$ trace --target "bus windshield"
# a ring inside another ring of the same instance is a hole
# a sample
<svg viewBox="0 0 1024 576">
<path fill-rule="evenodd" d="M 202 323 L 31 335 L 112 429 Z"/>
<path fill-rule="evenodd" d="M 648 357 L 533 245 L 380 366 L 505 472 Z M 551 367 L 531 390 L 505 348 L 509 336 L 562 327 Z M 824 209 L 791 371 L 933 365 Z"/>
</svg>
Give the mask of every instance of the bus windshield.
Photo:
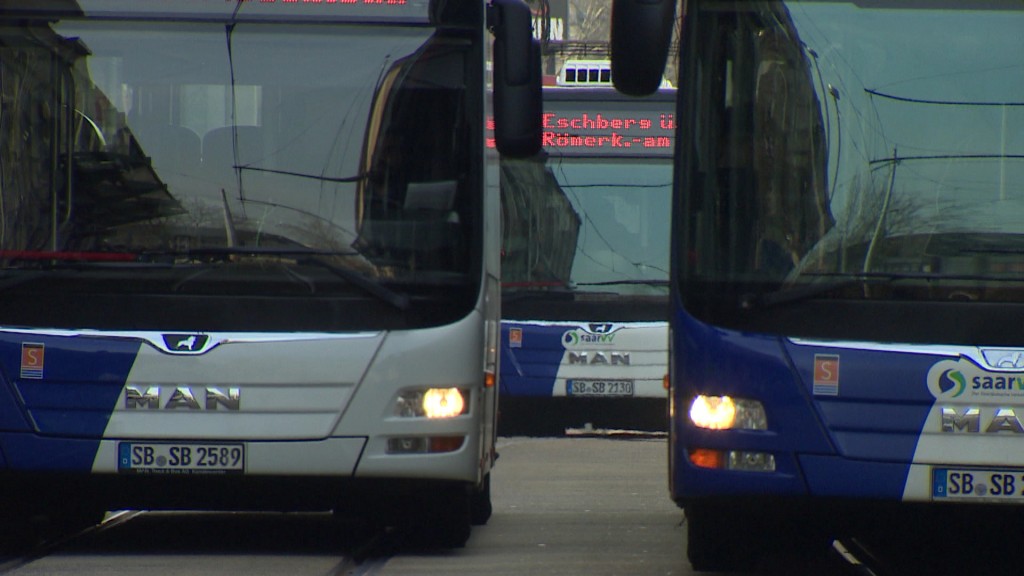
<svg viewBox="0 0 1024 576">
<path fill-rule="evenodd" d="M 626 296 L 663 296 L 667 294 L 670 214 L 666 208 L 672 185 L 672 141 L 665 100 L 626 103 L 602 101 L 595 96 L 612 94 L 610 90 L 571 88 L 547 91 L 545 95 L 545 154 L 537 158 L 502 161 L 504 229 L 503 291 L 514 298 L 516 291 L 570 291 L 578 294 L 595 293 Z"/>
<path fill-rule="evenodd" d="M 481 99 L 467 100 L 468 74 L 483 74 L 467 64 L 474 45 L 456 25 L 438 31 L 414 19 L 389 23 L 237 20 L 227 24 L 198 17 L 139 19 L 41 16 L 3 29 L 0 55 L 3 97 L 0 229 L 0 289 L 28 291 L 43 270 L 47 281 L 65 278 L 59 290 L 132 294 L 209 294 L 251 296 L 380 297 L 403 311 L 417 294 L 458 300 L 462 314 L 474 303 L 479 267 L 479 217 L 482 205 L 473 142 L 482 150 L 482 135 L 472 129 L 483 115 Z M 100 15 L 116 14 L 104 8 L 124 2 L 91 2 Z M 249 3 L 238 3 L 240 16 L 251 13 Z"/>
<path fill-rule="evenodd" d="M 709 48 L 698 56 L 699 81 L 693 150 L 681 188 L 684 194 L 681 257 L 685 296 L 692 309 L 708 312 L 792 301 L 807 296 L 843 299 L 1019 301 L 1024 284 L 1022 220 L 1024 213 L 1024 67 L 1019 58 L 1023 45 L 1024 8 L 1015 2 L 917 2 L 909 9 L 902 2 L 702 2 L 698 4 L 693 42 Z"/>
<path fill-rule="evenodd" d="M 531 246 L 511 243 L 506 248 L 505 288 L 509 290 L 550 286 L 584 291 L 623 294 L 664 294 L 666 290 L 668 255 L 667 233 L 669 220 L 663 203 L 671 187 L 671 164 L 653 161 L 564 158 L 548 161 L 544 183 L 549 193 L 560 199 L 557 209 L 546 216 L 551 226 L 547 233 L 562 240 L 542 249 L 527 250 Z M 517 170 L 506 167 L 506 177 L 514 178 Z"/>
</svg>

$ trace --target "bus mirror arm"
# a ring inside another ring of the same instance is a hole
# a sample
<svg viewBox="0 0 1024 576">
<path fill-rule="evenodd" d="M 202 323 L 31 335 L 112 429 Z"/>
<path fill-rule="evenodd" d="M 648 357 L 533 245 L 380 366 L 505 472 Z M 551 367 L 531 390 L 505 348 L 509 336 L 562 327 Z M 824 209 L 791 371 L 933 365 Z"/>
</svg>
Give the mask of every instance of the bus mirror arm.
<svg viewBox="0 0 1024 576">
<path fill-rule="evenodd" d="M 521 0 L 493 0 L 489 16 L 489 25 L 494 35 L 493 80 L 494 123 L 495 145 L 500 154 L 511 157 L 528 157 L 537 154 L 541 148 L 542 91 L 540 42 L 533 37 L 531 10 Z"/>
<path fill-rule="evenodd" d="M 655 92 L 661 84 L 670 47 L 675 19 L 675 0 L 612 0 L 612 7 L 610 41 L 612 81 L 618 91 L 631 96 L 644 96 Z"/>
</svg>

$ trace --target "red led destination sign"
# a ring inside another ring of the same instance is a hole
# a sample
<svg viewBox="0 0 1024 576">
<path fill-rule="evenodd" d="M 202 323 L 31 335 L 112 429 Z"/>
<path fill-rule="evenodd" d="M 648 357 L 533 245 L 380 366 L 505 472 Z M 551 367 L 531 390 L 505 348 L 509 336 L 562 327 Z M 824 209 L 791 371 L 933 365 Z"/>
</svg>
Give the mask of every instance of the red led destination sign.
<svg viewBox="0 0 1024 576">
<path fill-rule="evenodd" d="M 654 109 L 637 111 L 599 110 L 588 104 L 588 110 L 547 110 L 542 117 L 542 145 L 549 154 L 558 155 L 589 156 L 671 156 L 674 148 L 676 124 L 673 112 L 662 112 Z M 493 148 L 493 122 L 488 122 L 488 146 Z"/>
<path fill-rule="evenodd" d="M 582 153 L 664 155 L 672 155 L 675 127 L 674 114 L 667 112 L 638 112 L 634 113 L 585 111 L 587 112 L 545 112 L 542 117 L 542 144 L 549 153 L 573 154 Z"/>
</svg>

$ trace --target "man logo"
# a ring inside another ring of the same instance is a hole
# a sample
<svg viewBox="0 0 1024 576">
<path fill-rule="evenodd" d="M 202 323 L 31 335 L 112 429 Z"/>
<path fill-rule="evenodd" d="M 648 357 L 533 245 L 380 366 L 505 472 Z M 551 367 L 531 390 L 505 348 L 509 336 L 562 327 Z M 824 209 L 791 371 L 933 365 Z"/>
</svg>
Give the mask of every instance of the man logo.
<svg viewBox="0 0 1024 576">
<path fill-rule="evenodd" d="M 232 411 L 240 411 L 240 387 L 231 387 L 225 390 L 215 387 L 207 387 L 201 392 L 194 391 L 190 386 L 150 386 L 144 389 L 137 386 L 125 386 L 124 406 L 125 410 L 156 410 L 160 409 L 167 410 L 185 409 L 190 410 L 208 410 L 215 411 L 221 408 Z"/>
<path fill-rule="evenodd" d="M 631 364 L 630 352 L 588 352 L 570 351 L 568 355 L 568 364 L 573 365 L 606 365 L 610 366 L 621 365 L 627 366 Z"/>
<path fill-rule="evenodd" d="M 996 349 L 987 349 L 981 351 L 985 360 L 991 367 L 999 369 L 1024 369 L 1024 351 L 1018 350 Z"/>
<path fill-rule="evenodd" d="M 207 344 L 209 337 L 205 335 L 195 334 L 164 334 L 163 341 L 168 351 L 173 352 L 185 353 L 202 351 Z"/>
<path fill-rule="evenodd" d="M 192 350 L 196 343 L 196 336 L 192 335 L 185 339 L 181 340 L 176 344 L 175 348 L 178 349 Z"/>
</svg>

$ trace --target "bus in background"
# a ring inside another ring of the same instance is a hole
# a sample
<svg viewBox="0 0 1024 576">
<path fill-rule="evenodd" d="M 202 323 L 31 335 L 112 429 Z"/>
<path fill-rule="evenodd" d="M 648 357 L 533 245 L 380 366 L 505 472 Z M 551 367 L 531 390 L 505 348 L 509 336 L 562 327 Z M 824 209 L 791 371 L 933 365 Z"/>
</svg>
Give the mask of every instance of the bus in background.
<svg viewBox="0 0 1024 576">
<path fill-rule="evenodd" d="M 0 6 L 0 97 L 0 287 L 0 512 L 7 522 L 42 514 L 56 522 L 95 518 L 110 509 L 321 510 L 419 530 L 429 544 L 460 547 L 491 511 L 489 480 L 494 459 L 500 250 L 497 153 L 488 149 L 484 118 L 495 116 L 497 152 L 532 156 L 539 148 L 540 90 L 539 47 L 531 36 L 529 8 L 515 0 L 411 0 L 381 3 L 193 0 L 11 0 Z M 491 35 L 494 31 L 493 110 L 489 106 Z"/>
<path fill-rule="evenodd" d="M 1020 71 L 1024 9 L 1019 2 L 851 2 L 689 0 L 684 2 L 680 52 L 679 137 L 672 234 L 670 397 L 670 495 L 686 512 L 689 560 L 700 571 L 750 567 L 765 550 L 903 526 L 926 517 L 928 527 L 956 526 L 953 538 L 1010 520 L 1019 531 L 1024 500 L 1024 336 L 1020 330 L 1024 307 L 1024 194 L 1024 97 L 1024 76 Z M 614 78 L 631 94 L 653 90 L 660 71 L 626 76 L 668 46 L 667 34 L 655 31 L 675 4 L 616 0 L 613 26 Z"/>
<path fill-rule="evenodd" d="M 503 250 L 500 423 L 502 433 L 562 434 L 568 428 L 620 429 L 665 431 L 666 401 L 668 243 L 674 92 L 667 89 L 643 99 L 624 97 L 610 86 L 608 62 L 568 61 L 562 68 L 557 85 L 544 87 L 543 152 L 535 158 L 502 159 Z"/>
</svg>

